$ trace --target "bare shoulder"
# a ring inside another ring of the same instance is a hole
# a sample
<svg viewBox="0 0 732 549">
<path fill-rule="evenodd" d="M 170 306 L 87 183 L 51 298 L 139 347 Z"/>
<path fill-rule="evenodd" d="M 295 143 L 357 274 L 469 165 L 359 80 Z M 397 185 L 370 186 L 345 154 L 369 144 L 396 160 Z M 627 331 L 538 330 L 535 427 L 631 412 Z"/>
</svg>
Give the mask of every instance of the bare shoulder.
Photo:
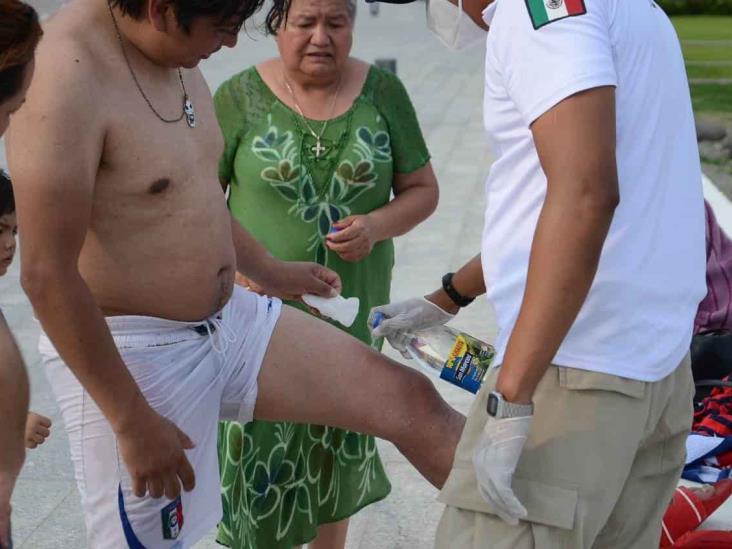
<svg viewBox="0 0 732 549">
<path fill-rule="evenodd" d="M 96 30 L 91 28 L 82 33 L 83 20 L 78 22 L 63 10 L 45 25 L 43 38 L 36 53 L 34 76 L 23 107 L 13 116 L 7 138 L 9 165 L 20 187 L 46 187 L 55 182 L 83 181 L 90 189 L 103 147 L 106 125 L 102 102 L 104 98 L 103 79 L 106 71 L 103 59 L 104 51 L 94 48 Z"/>
<path fill-rule="evenodd" d="M 28 100 L 29 104 L 57 99 L 61 101 L 89 105 L 94 103 L 105 73 L 104 53 L 97 45 L 104 42 L 95 38 L 96 30 L 82 31 L 81 26 L 64 14 L 60 14 L 48 23 L 36 55 L 36 69 Z"/>
</svg>

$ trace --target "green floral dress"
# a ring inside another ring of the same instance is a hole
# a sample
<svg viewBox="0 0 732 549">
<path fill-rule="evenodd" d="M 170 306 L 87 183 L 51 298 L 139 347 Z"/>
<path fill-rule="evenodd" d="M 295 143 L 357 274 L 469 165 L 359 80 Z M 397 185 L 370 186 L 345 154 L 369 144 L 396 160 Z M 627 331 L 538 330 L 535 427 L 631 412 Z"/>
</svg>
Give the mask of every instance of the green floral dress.
<svg viewBox="0 0 732 549">
<path fill-rule="evenodd" d="M 320 143 L 326 147 L 318 159 L 313 150 L 315 142 L 299 115 L 278 100 L 253 66 L 224 83 L 215 95 L 216 113 L 227 143 L 220 167 L 221 180 L 230 182 L 229 208 L 238 221 L 276 256 L 285 260 L 314 261 L 336 270 L 343 280 L 343 296 L 361 298 L 360 312 L 349 333 L 380 350 L 382 342 L 371 339 L 366 322 L 370 308 L 388 302 L 395 251 L 391 240 L 377 243 L 369 256 L 358 263 L 344 262 L 323 244 L 335 221 L 350 215 L 365 214 L 390 202 L 394 174 L 415 172 L 430 160 L 409 96 L 396 76 L 371 66 L 361 93 L 348 112 L 330 121 Z M 329 427 L 283 423 L 254 422 L 244 425 L 224 421 L 219 429 L 219 450 L 224 510 L 217 541 L 234 548 L 285 549 L 311 541 L 316 535 L 318 525 L 346 519 L 360 509 L 387 496 L 391 488 L 372 437 Z M 308 121 L 317 133 L 323 122 Z M 327 352 L 327 342 L 313 342 Z"/>
</svg>

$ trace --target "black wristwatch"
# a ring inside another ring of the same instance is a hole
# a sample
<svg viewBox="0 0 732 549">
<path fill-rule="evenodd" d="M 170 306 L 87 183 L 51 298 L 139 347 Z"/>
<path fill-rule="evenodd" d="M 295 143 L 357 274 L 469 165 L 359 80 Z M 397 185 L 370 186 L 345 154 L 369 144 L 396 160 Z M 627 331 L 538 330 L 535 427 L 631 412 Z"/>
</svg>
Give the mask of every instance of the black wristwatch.
<svg viewBox="0 0 732 549">
<path fill-rule="evenodd" d="M 452 280 L 455 273 L 446 273 L 442 279 L 442 288 L 454 303 L 459 307 L 465 307 L 471 304 L 476 299 L 474 298 L 466 297 L 460 294 L 452 285 Z"/>
</svg>

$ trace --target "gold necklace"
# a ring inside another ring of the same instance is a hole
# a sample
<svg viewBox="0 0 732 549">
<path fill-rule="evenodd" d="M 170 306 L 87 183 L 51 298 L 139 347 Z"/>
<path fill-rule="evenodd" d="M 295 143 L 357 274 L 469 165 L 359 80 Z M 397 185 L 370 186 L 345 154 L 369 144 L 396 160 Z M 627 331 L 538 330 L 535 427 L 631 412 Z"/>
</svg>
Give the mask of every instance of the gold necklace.
<svg viewBox="0 0 732 549">
<path fill-rule="evenodd" d="M 337 87 L 332 102 L 329 118 L 323 122 L 320 132 L 316 133 L 305 116 L 295 96 L 294 91 L 284 73 L 281 74 L 285 85 L 291 97 L 298 113 L 302 119 L 306 127 L 316 141 L 315 145 L 310 149 L 314 154 L 316 159 L 320 159 L 321 155 L 326 153 L 328 148 L 321 144 L 321 140 L 327 128 L 330 121 L 333 117 L 335 107 L 341 86 L 342 80 L 339 75 Z"/>
<path fill-rule="evenodd" d="M 108 1 L 108 5 L 112 19 L 113 24 L 118 38 L 125 61 L 135 84 L 138 90 L 149 107 L 159 120 L 169 124 L 178 122 L 185 117 L 187 123 L 190 128 L 196 128 L 196 116 L 194 107 L 185 87 L 181 69 L 178 67 L 178 74 L 183 93 L 183 101 L 182 112 L 177 118 L 169 119 L 163 117 L 155 108 L 147 96 L 138 80 L 128 57 L 117 21 L 113 11 L 112 5 Z"/>
</svg>

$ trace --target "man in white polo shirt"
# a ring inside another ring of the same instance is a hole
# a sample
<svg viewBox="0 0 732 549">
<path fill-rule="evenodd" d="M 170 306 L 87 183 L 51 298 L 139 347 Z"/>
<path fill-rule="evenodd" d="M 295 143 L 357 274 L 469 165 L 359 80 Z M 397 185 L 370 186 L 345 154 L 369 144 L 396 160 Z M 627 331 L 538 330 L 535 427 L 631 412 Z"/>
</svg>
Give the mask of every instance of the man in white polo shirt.
<svg viewBox="0 0 732 549">
<path fill-rule="evenodd" d="M 470 413 L 449 478 L 439 498 L 447 505 L 437 535 L 437 548 L 657 548 L 662 517 L 684 463 L 686 436 L 691 425 L 693 385 L 687 356 L 697 304 L 705 295 L 704 219 L 700 169 L 689 90 L 680 45 L 669 19 L 652 0 L 495 0 L 464 0 L 463 16 L 449 16 L 448 0 L 430 0 L 430 26 L 452 45 L 488 26 L 485 83 L 485 123 L 496 157 L 486 184 L 487 204 L 481 254 L 443 282 L 443 288 L 428 296 L 378 308 L 388 319 L 375 330 L 399 347 L 400 332 L 445 322 L 487 288 L 499 324 L 497 367 L 489 373 Z"/>
</svg>

